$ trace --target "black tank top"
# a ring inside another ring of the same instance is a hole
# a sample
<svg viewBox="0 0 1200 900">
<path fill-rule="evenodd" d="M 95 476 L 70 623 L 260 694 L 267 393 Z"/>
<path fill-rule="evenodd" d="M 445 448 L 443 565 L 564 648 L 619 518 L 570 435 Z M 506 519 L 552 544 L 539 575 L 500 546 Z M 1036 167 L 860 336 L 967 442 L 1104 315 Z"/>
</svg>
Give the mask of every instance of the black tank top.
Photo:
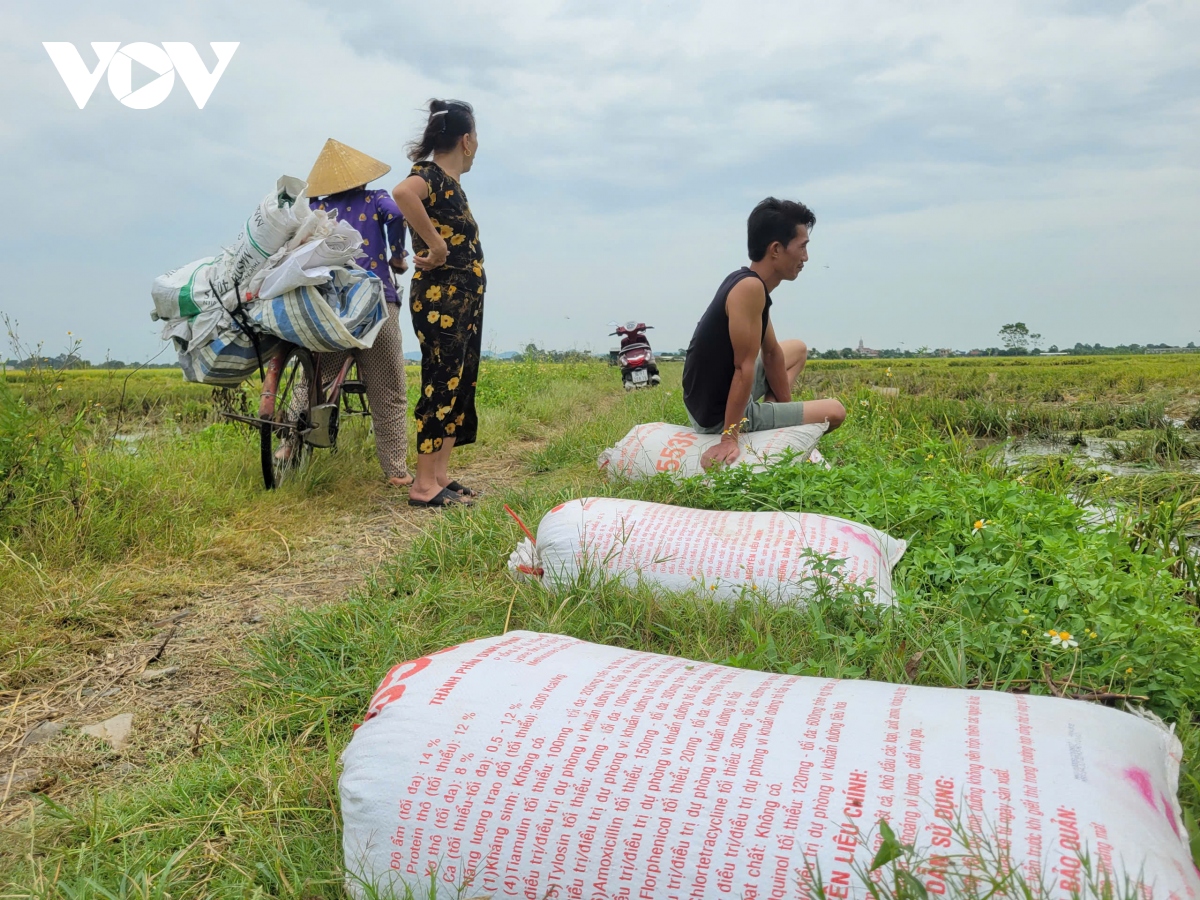
<svg viewBox="0 0 1200 900">
<path fill-rule="evenodd" d="M 697 424 L 705 428 L 724 423 L 724 416 L 735 367 L 726 303 L 729 293 L 736 284 L 748 277 L 759 278 L 749 267 L 743 267 L 727 276 L 699 322 L 688 347 L 684 365 L 683 382 L 684 403 Z M 762 317 L 762 336 L 766 333 L 772 301 L 768 291 Z"/>
</svg>

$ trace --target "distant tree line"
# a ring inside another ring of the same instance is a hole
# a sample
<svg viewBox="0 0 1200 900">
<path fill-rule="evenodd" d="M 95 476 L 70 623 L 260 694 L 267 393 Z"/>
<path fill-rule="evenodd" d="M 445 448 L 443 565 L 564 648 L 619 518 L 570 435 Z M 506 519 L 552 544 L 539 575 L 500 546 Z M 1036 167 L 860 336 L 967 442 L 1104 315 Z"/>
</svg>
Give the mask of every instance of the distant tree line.
<svg viewBox="0 0 1200 900">
<path fill-rule="evenodd" d="M 1002 347 L 977 348 L 967 351 L 921 347 L 911 350 L 895 348 L 860 352 L 853 348 L 820 350 L 810 347 L 809 357 L 829 360 L 874 358 L 893 359 L 976 356 L 987 357 L 1010 356 L 1037 356 L 1046 353 L 1078 355 L 1133 355 L 1156 351 L 1181 349 L 1197 350 L 1195 342 L 1189 342 L 1183 349 L 1167 343 L 1141 345 L 1136 343 L 1111 346 L 1081 343 L 1062 348 L 1052 344 L 1044 352 L 1036 345 L 1041 336 L 1029 333 L 1023 323 L 1014 323 L 1001 329 Z M 147 364 L 111 359 L 94 363 L 75 354 L 61 353 L 55 356 L 31 356 L 24 359 L 7 359 L 4 364 L 7 369 L 25 370 L 36 366 L 55 370 L 72 369 L 125 369 L 139 367 L 151 369 L 170 369 L 178 367 L 176 361 Z M 530 342 L 522 352 L 508 352 L 501 355 L 484 354 L 494 361 L 573 363 L 609 359 L 609 354 L 595 354 L 577 349 L 565 350 L 545 350 Z M 686 355 L 686 347 L 673 351 L 663 351 L 660 355 L 676 355 L 681 358 Z"/>
<path fill-rule="evenodd" d="M 23 359 L 10 358 L 4 361 L 5 368 L 24 370 L 36 367 L 58 370 L 71 369 L 97 369 L 102 370 L 136 368 L 140 366 L 144 368 L 177 368 L 178 362 L 172 362 L 142 365 L 136 362 L 127 362 L 120 360 L 108 359 L 99 363 L 94 363 L 77 355 L 61 353 L 55 356 L 30 356 Z"/>
<path fill-rule="evenodd" d="M 1002 347 L 977 348 L 967 351 L 945 349 L 933 350 L 925 346 L 914 350 L 886 349 L 861 352 L 852 348 L 832 349 L 821 352 L 811 347 L 809 353 L 810 357 L 828 359 L 880 358 L 916 358 L 936 356 L 1019 356 L 1066 353 L 1071 355 L 1138 354 L 1159 350 L 1196 349 L 1194 342 L 1189 342 L 1184 349 L 1168 344 L 1126 344 L 1114 346 L 1095 344 L 1076 343 L 1073 348 L 1060 349 L 1057 345 L 1051 345 L 1044 352 L 1041 348 L 1042 338 L 1040 334 L 1031 332 L 1024 322 L 1016 322 L 1003 325 L 998 333 Z"/>
<path fill-rule="evenodd" d="M 862 354 L 852 348 L 834 349 L 821 351 L 813 347 L 809 351 L 809 358 L 832 359 L 862 359 L 866 358 L 899 359 L 976 356 L 985 357 L 1024 356 L 1038 356 L 1048 354 L 1091 355 L 1135 355 L 1157 350 L 1198 350 L 1192 341 L 1183 348 L 1168 344 L 1132 344 L 1111 346 L 1078 343 L 1071 347 L 1060 348 L 1056 345 L 1051 345 L 1044 351 L 1038 348 L 1024 349 L 999 347 L 975 348 L 969 351 L 951 350 L 932 350 L 928 348 L 920 348 L 916 350 L 890 349 L 881 349 L 868 354 Z"/>
<path fill-rule="evenodd" d="M 508 353 L 492 359 L 505 359 L 517 362 L 542 362 L 571 363 L 595 361 L 598 357 L 588 352 L 575 349 L 567 350 L 546 350 L 538 348 L 535 343 L 529 343 L 521 353 Z M 607 353 L 603 358 L 607 359 Z"/>
</svg>

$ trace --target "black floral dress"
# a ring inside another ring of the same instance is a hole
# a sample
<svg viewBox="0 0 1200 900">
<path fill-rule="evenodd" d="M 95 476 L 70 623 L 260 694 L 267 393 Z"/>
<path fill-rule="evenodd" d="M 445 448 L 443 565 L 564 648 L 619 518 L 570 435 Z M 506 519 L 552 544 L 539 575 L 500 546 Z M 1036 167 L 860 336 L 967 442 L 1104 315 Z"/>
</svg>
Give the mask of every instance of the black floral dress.
<svg viewBox="0 0 1200 900">
<path fill-rule="evenodd" d="M 438 452 L 446 438 L 453 438 L 456 446 L 475 442 L 478 425 L 475 398 L 481 350 L 481 333 L 486 279 L 477 227 L 461 185 L 430 160 L 415 164 L 410 173 L 424 179 L 428 188 L 424 203 L 432 224 L 446 240 L 449 255 L 445 264 L 433 270 L 415 270 L 410 287 L 410 307 L 413 325 L 422 353 L 421 392 L 415 408 L 418 454 Z M 429 249 L 423 239 L 412 229 L 414 251 L 419 254 Z"/>
</svg>

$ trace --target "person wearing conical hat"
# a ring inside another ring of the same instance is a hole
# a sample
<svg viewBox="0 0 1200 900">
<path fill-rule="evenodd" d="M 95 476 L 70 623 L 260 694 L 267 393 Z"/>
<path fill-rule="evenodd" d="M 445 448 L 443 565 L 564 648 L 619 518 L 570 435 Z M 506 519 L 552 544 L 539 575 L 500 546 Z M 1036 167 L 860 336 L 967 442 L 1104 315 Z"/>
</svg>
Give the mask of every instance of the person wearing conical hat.
<svg viewBox="0 0 1200 900">
<path fill-rule="evenodd" d="M 404 219 L 388 190 L 366 190 L 366 185 L 391 171 L 391 166 L 331 138 L 326 142 L 309 176 L 308 191 L 311 206 L 350 223 L 364 238 L 365 261 L 360 258 L 360 264 L 384 281 L 385 294 L 389 303 L 398 304 L 400 300 L 391 278 L 387 277 L 389 267 L 399 273 L 407 271 L 406 231 Z"/>
<path fill-rule="evenodd" d="M 392 274 L 407 271 L 406 232 L 404 219 L 388 190 L 367 190 L 367 185 L 390 171 L 390 166 L 330 137 L 309 174 L 308 185 L 311 207 L 349 223 L 363 236 L 363 256 L 357 260 L 361 266 L 381 279 L 390 313 L 370 350 L 354 351 L 370 405 L 378 459 L 390 485 L 409 486 L 414 481 L 407 468 L 407 391 L 399 321 L 402 288 L 395 284 Z M 343 353 L 321 354 L 322 378 L 335 378 L 345 358 Z"/>
</svg>

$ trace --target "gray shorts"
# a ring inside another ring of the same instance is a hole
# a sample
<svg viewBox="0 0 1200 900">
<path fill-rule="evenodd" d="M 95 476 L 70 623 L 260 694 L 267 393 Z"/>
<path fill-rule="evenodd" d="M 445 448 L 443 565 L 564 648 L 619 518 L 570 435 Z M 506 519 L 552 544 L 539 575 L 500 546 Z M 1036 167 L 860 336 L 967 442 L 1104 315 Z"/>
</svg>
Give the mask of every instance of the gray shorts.
<svg viewBox="0 0 1200 900">
<path fill-rule="evenodd" d="M 755 432 L 800 425 L 804 424 L 804 401 L 796 401 L 784 403 L 772 402 L 762 402 L 768 391 L 768 386 L 764 363 L 760 353 L 756 363 L 751 396 L 743 415 L 749 422 L 741 428 L 742 432 Z M 688 416 L 689 422 L 694 431 L 701 434 L 720 434 L 724 429 L 724 423 L 706 427 L 698 425 L 689 411 Z"/>
</svg>

